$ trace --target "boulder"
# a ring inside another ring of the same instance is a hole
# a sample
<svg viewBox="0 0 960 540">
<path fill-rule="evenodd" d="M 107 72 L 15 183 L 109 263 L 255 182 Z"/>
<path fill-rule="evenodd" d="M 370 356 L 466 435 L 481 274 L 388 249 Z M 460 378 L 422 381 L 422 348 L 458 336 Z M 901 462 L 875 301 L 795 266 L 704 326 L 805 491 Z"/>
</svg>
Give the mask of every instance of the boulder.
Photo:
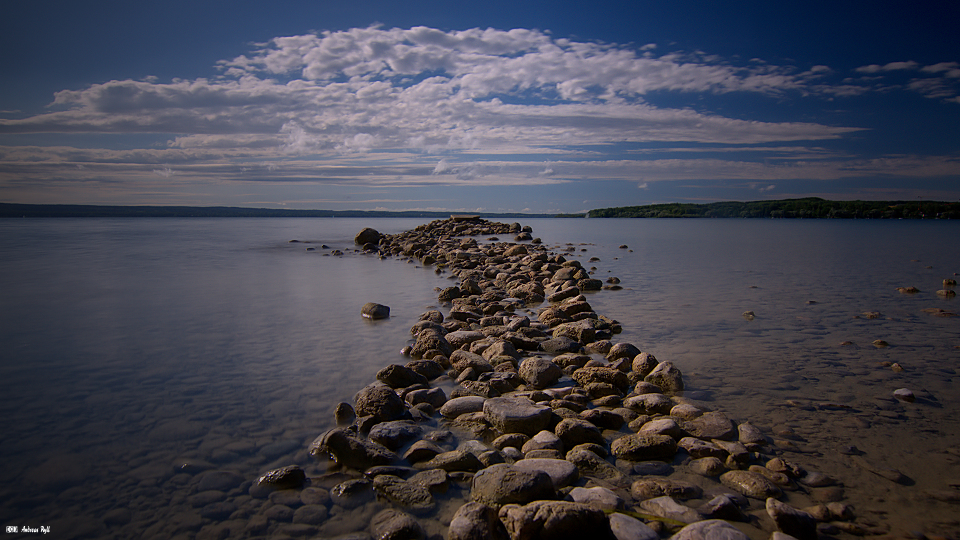
<svg viewBox="0 0 960 540">
<path fill-rule="evenodd" d="M 605 441 L 598 427 L 591 423 L 585 420 L 576 418 L 565 418 L 558 423 L 554 430 L 554 432 L 563 443 L 566 448 L 571 449 L 580 444 L 589 443 L 604 445 Z"/>
<path fill-rule="evenodd" d="M 765 505 L 766 511 L 781 532 L 792 536 L 799 540 L 818 540 L 817 522 L 812 515 L 804 511 L 794 508 L 787 504 L 778 501 L 774 498 L 768 498 Z"/>
<path fill-rule="evenodd" d="M 330 456 L 340 465 L 362 471 L 374 466 L 389 464 L 397 459 L 396 454 L 379 444 L 360 437 L 350 430 L 342 428 L 336 428 L 328 431 L 319 437 L 311 444 L 309 452 L 314 457 Z"/>
<path fill-rule="evenodd" d="M 606 355 L 606 359 L 609 363 L 621 358 L 633 358 L 641 354 L 641 350 L 634 345 L 629 343 L 620 343 L 613 345 Z"/>
<path fill-rule="evenodd" d="M 402 418 L 407 411 L 406 404 L 390 387 L 374 384 L 361 389 L 355 396 L 355 409 L 358 416 L 372 416 L 378 422 L 390 421 Z"/>
<path fill-rule="evenodd" d="M 467 502 L 458 509 L 451 521 L 446 536 L 446 540 L 510 540 L 506 530 L 499 518 L 497 510 L 489 506 L 475 502 Z"/>
<path fill-rule="evenodd" d="M 370 528 L 374 538 L 381 540 L 421 540 L 427 537 L 425 532 L 415 517 L 405 512 L 391 508 L 382 511 L 377 514 L 371 519 Z"/>
<path fill-rule="evenodd" d="M 405 388 L 416 384 L 420 384 L 424 385 L 429 384 L 427 378 L 408 367 L 396 364 L 391 364 L 378 371 L 376 375 L 377 380 L 392 388 Z"/>
<path fill-rule="evenodd" d="M 306 478 L 305 472 L 298 466 L 293 465 L 272 470 L 259 477 L 256 483 L 257 486 L 280 490 L 287 489 L 298 489 L 302 487 Z"/>
<path fill-rule="evenodd" d="M 555 383 L 562 377 L 563 373 L 560 367 L 550 360 L 542 357 L 530 357 L 521 362 L 519 368 L 519 375 L 526 383 L 534 388 L 539 389 L 547 388 Z"/>
<path fill-rule="evenodd" d="M 576 481 L 579 477 L 579 472 L 576 466 L 572 463 L 563 459 L 535 458 L 531 459 L 523 459 L 515 462 L 513 466 L 521 470 L 544 472 L 549 476 L 555 489 L 560 489 L 569 485 Z"/>
<path fill-rule="evenodd" d="M 390 314 L 390 307 L 378 303 L 368 302 L 361 307 L 361 314 L 364 318 L 375 319 L 381 319 L 388 318 Z"/>
<path fill-rule="evenodd" d="M 586 386 L 591 383 L 604 383 L 611 384 L 622 392 L 626 392 L 628 390 L 630 383 L 626 374 L 618 369 L 607 367 L 591 367 L 587 366 L 575 370 L 571 376 L 576 382 L 582 386 Z"/>
<path fill-rule="evenodd" d="M 441 415 L 447 418 L 455 418 L 468 413 L 482 412 L 487 398 L 479 396 L 466 396 L 453 398 L 444 403 L 440 410 Z"/>
<path fill-rule="evenodd" d="M 690 420 L 683 422 L 682 426 L 684 430 L 692 436 L 706 440 L 718 439 L 723 440 L 735 440 L 738 435 L 737 427 L 723 412 L 710 411 Z"/>
<path fill-rule="evenodd" d="M 659 460 L 671 460 L 677 451 L 677 442 L 671 437 L 665 435 L 645 434 L 634 434 L 621 437 L 611 444 L 611 453 L 618 458 L 634 461 Z"/>
<path fill-rule="evenodd" d="M 641 377 L 645 377 L 653 371 L 659 363 L 655 356 L 649 353 L 643 352 L 634 357 L 631 366 L 632 370 Z"/>
<path fill-rule="evenodd" d="M 435 509 L 436 503 L 428 489 L 416 483 L 406 481 L 399 477 L 387 474 L 380 474 L 373 479 L 373 487 L 379 496 L 398 506 L 402 507 L 414 514 L 421 515 L 429 513 Z"/>
<path fill-rule="evenodd" d="M 579 447 L 567 452 L 565 459 L 575 465 L 580 472 L 581 476 L 587 476 L 597 478 L 610 482 L 619 482 L 623 477 L 623 473 L 613 465 L 592 451 Z"/>
<path fill-rule="evenodd" d="M 375 244 L 379 244 L 381 236 L 379 232 L 371 228 L 364 228 L 356 235 L 354 240 L 356 245 Z"/>
<path fill-rule="evenodd" d="M 670 362 L 663 362 L 658 364 L 649 374 L 644 377 L 644 381 L 657 385 L 665 392 L 678 392 L 684 389 L 682 374 L 678 368 Z"/>
<path fill-rule="evenodd" d="M 589 487 L 591 488 L 579 487 L 574 488 L 568 493 L 568 498 L 575 502 L 592 506 L 605 510 L 615 511 L 625 508 L 625 501 L 614 492 L 607 488 L 601 486 Z"/>
<path fill-rule="evenodd" d="M 380 444 L 389 449 L 395 451 L 408 442 L 418 438 L 422 432 L 422 428 L 411 421 L 392 421 L 375 424 L 370 430 L 367 436 L 370 440 Z"/>
<path fill-rule="evenodd" d="M 483 404 L 483 413 L 489 424 L 502 434 L 511 433 L 522 433 L 532 436 L 547 427 L 550 421 L 552 411 L 549 407 L 537 404 L 528 398 L 520 397 L 497 397 L 486 400 Z"/>
<path fill-rule="evenodd" d="M 542 499 L 552 499 L 556 496 L 554 486 L 550 477 L 547 473 L 537 470 L 524 470 L 508 464 L 497 464 L 486 468 L 477 473 L 472 480 L 470 497 L 472 501 L 498 508 L 506 504 L 516 503 L 523 504 Z"/>
<path fill-rule="evenodd" d="M 581 540 L 587 538 L 594 540 L 615 540 L 608 519 L 602 510 L 579 503 L 563 501 L 536 501 L 524 506 L 509 504 L 500 509 L 499 515 L 512 540 Z"/>
<path fill-rule="evenodd" d="M 583 349 L 583 344 L 567 337 L 562 336 L 560 337 L 556 337 L 540 342 L 540 347 L 544 351 L 550 354 L 575 353 L 580 353 Z"/>
</svg>

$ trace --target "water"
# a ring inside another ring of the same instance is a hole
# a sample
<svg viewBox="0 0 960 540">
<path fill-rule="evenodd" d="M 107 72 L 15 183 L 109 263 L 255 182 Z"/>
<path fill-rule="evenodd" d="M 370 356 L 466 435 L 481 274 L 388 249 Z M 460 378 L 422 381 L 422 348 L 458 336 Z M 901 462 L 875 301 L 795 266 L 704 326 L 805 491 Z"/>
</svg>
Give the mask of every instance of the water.
<svg viewBox="0 0 960 540">
<path fill-rule="evenodd" d="M 425 219 L 59 219 L 0 221 L 0 378 L 8 386 L 0 402 L 3 464 L 0 518 L 5 524 L 49 526 L 62 535 L 114 537 L 210 534 L 217 520 L 201 519 L 189 498 L 196 490 L 196 478 L 174 472 L 174 464 L 192 460 L 251 479 L 273 467 L 294 463 L 323 472 L 304 452 L 309 441 L 332 424 L 332 407 L 369 382 L 381 366 L 404 361 L 398 350 L 409 341 L 408 329 L 423 310 L 436 306 L 434 289 L 450 283 L 443 277 L 402 259 L 383 259 L 352 253 L 352 236 L 367 225 L 389 234 L 416 227 Z M 960 231 L 955 223 L 899 221 L 609 220 L 527 220 L 545 244 L 596 267 L 595 277 L 618 276 L 625 290 L 598 292 L 588 298 L 597 311 L 622 321 L 625 331 L 617 337 L 678 365 L 704 404 L 760 426 L 767 434 L 790 428 L 801 438 L 798 457 L 845 481 L 846 497 L 865 515 L 907 530 L 958 531 L 954 506 L 929 497 L 928 490 L 949 490 L 958 475 L 960 320 L 924 312 L 929 307 L 958 312 L 958 302 L 933 294 L 960 269 L 960 253 L 949 247 Z M 872 459 L 905 472 L 914 485 L 898 486 L 855 467 L 836 447 L 854 443 Z M 359 307 L 369 300 L 391 306 L 391 319 L 373 322 L 359 318 Z M 919 396 L 915 404 L 896 403 L 889 395 L 904 386 Z M 256 511 L 248 498 L 236 498 L 238 522 Z M 917 286 L 919 295 L 898 294 L 898 286 Z M 323 255 L 336 247 L 348 253 L 342 257 Z M 884 349 L 871 344 L 878 338 L 891 343 Z"/>
</svg>

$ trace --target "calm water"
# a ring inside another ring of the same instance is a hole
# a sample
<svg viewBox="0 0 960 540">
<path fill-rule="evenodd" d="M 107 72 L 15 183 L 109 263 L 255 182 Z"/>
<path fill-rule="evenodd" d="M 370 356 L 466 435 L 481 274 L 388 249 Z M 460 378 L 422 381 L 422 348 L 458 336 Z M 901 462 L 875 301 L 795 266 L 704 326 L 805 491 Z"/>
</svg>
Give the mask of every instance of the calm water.
<svg viewBox="0 0 960 540">
<path fill-rule="evenodd" d="M 201 519 L 189 499 L 197 481 L 173 471 L 173 464 L 190 459 L 252 479 L 269 468 L 292 463 L 315 467 L 305 452 L 308 442 L 332 424 L 332 407 L 369 382 L 380 367 L 403 360 L 399 353 L 418 314 L 436 304 L 434 288 L 448 285 L 446 278 L 401 259 L 383 260 L 352 253 L 352 236 L 367 225 L 389 234 L 409 229 L 428 220 L 386 219 L 61 219 L 0 221 L 0 378 L 7 387 L 1 399 L 0 522 L 51 527 L 64 537 L 84 535 L 122 537 L 204 533 L 212 521 Z M 909 530 L 958 531 L 955 508 L 928 495 L 960 482 L 960 429 L 955 420 L 960 409 L 960 318 L 937 317 L 924 309 L 960 310 L 957 300 L 936 297 L 942 281 L 960 271 L 960 251 L 955 248 L 960 225 L 947 222 L 876 221 L 630 220 L 527 220 L 544 243 L 596 267 L 595 277 L 618 276 L 626 289 L 590 295 L 594 309 L 624 323 L 617 341 L 628 341 L 682 368 L 689 389 L 700 391 L 705 404 L 773 432 L 790 428 L 801 438 L 798 459 L 844 479 L 847 497 L 862 514 Z M 863 471 L 834 450 L 855 443 L 871 459 L 902 470 L 915 483 L 897 486 Z M 359 307 L 370 300 L 391 306 L 391 319 L 373 322 L 360 319 Z M 902 386 L 918 394 L 916 404 L 896 403 L 889 395 Z M 344 257 L 325 256 L 321 244 L 348 252 Z M 917 286 L 920 294 L 900 295 L 898 286 Z M 878 338 L 891 344 L 883 349 L 871 345 Z M 757 315 L 750 322 L 740 315 L 749 309 Z M 890 361 L 904 366 L 901 373 L 888 368 Z"/>
</svg>

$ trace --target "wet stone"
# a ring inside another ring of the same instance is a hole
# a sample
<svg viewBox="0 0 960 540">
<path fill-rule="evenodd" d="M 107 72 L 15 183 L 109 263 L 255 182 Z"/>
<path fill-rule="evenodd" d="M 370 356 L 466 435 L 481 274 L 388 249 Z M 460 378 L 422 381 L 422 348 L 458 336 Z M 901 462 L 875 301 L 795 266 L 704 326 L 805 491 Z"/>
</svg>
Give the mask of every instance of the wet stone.
<svg viewBox="0 0 960 540">
<path fill-rule="evenodd" d="M 720 476 L 720 480 L 723 485 L 751 498 L 765 500 L 771 497 L 776 498 L 782 495 L 781 489 L 768 479 L 761 475 L 754 472 L 735 470 L 726 472 Z"/>
<path fill-rule="evenodd" d="M 551 408 L 539 405 L 527 398 L 507 397 L 499 397 L 486 400 L 483 405 L 483 413 L 488 422 L 500 433 L 523 433 L 531 436 L 546 428 L 549 422 L 551 414 Z"/>
<path fill-rule="evenodd" d="M 470 496 L 473 501 L 496 507 L 512 503 L 518 503 L 523 504 L 540 499 L 553 499 L 555 492 L 553 483 L 549 475 L 541 471 L 524 470 L 507 464 L 498 464 L 484 469 L 475 475 L 472 482 Z"/>
</svg>

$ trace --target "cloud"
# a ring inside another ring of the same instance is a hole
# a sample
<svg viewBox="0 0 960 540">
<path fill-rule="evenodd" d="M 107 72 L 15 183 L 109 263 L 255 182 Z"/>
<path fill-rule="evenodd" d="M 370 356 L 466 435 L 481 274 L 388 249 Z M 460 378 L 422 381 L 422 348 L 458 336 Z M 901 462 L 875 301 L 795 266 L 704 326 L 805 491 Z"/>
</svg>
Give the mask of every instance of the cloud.
<svg viewBox="0 0 960 540">
<path fill-rule="evenodd" d="M 897 62 L 891 62 L 881 66 L 882 65 L 873 64 L 856 68 L 855 71 L 862 73 L 873 73 L 886 72 L 900 70 L 914 70 L 919 68 L 919 63 L 912 61 L 899 61 Z"/>
<path fill-rule="evenodd" d="M 166 167 L 162 169 L 154 169 L 152 172 L 157 175 L 166 178 L 170 178 L 178 173 L 169 167 Z"/>
<path fill-rule="evenodd" d="M 637 185 L 638 189 L 646 189 L 649 187 L 649 183 L 648 182 L 644 182 Z"/>
</svg>

